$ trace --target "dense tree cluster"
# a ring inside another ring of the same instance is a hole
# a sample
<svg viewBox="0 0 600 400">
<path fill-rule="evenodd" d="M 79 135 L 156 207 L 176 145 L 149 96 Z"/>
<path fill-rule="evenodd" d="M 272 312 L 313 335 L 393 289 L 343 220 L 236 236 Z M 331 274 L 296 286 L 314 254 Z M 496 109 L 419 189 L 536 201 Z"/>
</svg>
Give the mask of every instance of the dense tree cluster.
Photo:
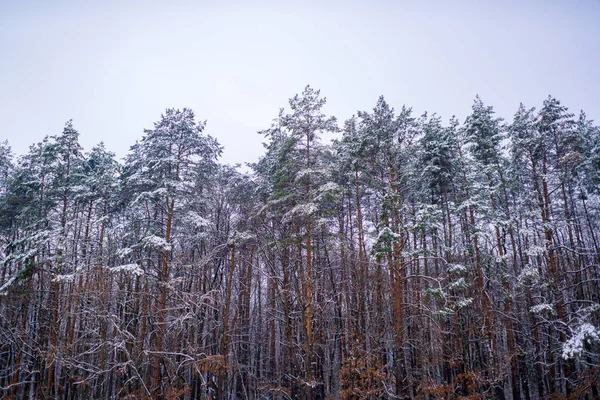
<svg viewBox="0 0 600 400">
<path fill-rule="evenodd" d="M 324 114 L 325 98 L 309 87 L 291 99 L 265 131 L 265 153 L 248 174 L 217 161 L 222 149 L 189 109 L 168 109 L 120 163 L 102 144 L 85 153 L 78 142 L 78 133 L 69 121 L 60 135 L 47 137 L 15 161 L 6 142 L 0 149 L 0 398 L 68 399 L 380 399 L 483 399 L 598 398 L 600 385 L 600 129 L 582 113 L 576 118 L 557 100 L 549 96 L 538 110 L 520 105 L 512 121 L 503 121 L 477 97 L 464 124 L 453 118 L 445 124 L 436 114 L 416 116 L 405 106 L 397 112 L 381 97 L 371 111 L 360 111 L 340 128 L 335 118 Z M 318 139 L 326 132 L 339 132 L 339 139 L 325 145 Z"/>
</svg>

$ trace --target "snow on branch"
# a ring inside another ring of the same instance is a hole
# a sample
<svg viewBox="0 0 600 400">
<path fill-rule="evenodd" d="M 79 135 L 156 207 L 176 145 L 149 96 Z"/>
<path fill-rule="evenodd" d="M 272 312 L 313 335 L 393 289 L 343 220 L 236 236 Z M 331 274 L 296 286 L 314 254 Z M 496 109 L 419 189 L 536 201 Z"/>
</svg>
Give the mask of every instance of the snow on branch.
<svg viewBox="0 0 600 400">
<path fill-rule="evenodd" d="M 165 251 L 169 251 L 173 248 L 165 239 L 154 235 L 146 237 L 142 239 L 142 243 L 144 247 L 156 250 Z"/>
<path fill-rule="evenodd" d="M 564 343 L 562 351 L 562 357 L 565 359 L 571 359 L 580 355 L 583 351 L 586 343 L 596 342 L 600 341 L 600 331 L 590 323 L 583 323 L 574 330 L 573 336 Z"/>
<path fill-rule="evenodd" d="M 75 278 L 75 274 L 57 274 L 52 280 L 53 282 L 62 283 L 66 283 L 73 282 Z"/>
<path fill-rule="evenodd" d="M 136 276 L 142 276 L 145 272 L 140 268 L 138 264 L 124 264 L 126 265 L 122 265 L 109 268 L 110 271 L 114 273 L 121 273 L 130 274 Z"/>
<path fill-rule="evenodd" d="M 318 207 L 313 203 L 308 203 L 304 204 L 299 204 L 297 205 L 283 216 L 282 221 L 284 223 L 288 222 L 292 219 L 296 217 L 308 217 L 312 215 L 318 211 Z"/>
<path fill-rule="evenodd" d="M 17 278 L 13 276 L 0 287 L 0 295 L 6 295 L 7 292 L 10 287 L 12 286 L 16 279 Z"/>
</svg>

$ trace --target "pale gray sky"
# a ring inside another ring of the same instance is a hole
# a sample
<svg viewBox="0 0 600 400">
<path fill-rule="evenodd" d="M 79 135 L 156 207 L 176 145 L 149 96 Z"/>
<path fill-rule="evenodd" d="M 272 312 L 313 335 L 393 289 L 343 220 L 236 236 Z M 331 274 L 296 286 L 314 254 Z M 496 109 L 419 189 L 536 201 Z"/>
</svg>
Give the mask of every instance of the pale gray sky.
<svg viewBox="0 0 600 400">
<path fill-rule="evenodd" d="M 0 1 L 0 139 L 8 139 L 17 155 L 26 152 L 29 145 L 42 139 L 45 134 L 61 134 L 65 121 L 72 118 L 87 151 L 101 140 L 121 158 L 166 107 L 192 107 L 198 118 L 208 120 L 207 131 L 225 145 L 224 162 L 255 161 L 263 151 L 258 130 L 267 128 L 287 99 L 310 84 L 328 98 L 327 111 L 342 120 L 359 110 L 370 110 L 381 93 L 397 110 L 405 103 L 418 114 L 426 111 L 439 113 L 445 120 L 454 114 L 464 119 L 477 93 L 504 118 L 511 118 L 521 101 L 530 106 L 539 106 L 550 93 L 576 113 L 583 108 L 590 117 L 600 121 L 600 1 L 293 1 L 72 1 Z"/>
</svg>

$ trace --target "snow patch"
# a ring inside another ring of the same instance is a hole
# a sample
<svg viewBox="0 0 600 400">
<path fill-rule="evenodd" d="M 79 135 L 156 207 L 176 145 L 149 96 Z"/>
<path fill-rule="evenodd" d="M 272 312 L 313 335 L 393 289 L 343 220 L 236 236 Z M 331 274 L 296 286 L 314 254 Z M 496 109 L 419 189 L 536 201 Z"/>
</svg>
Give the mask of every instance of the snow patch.
<svg viewBox="0 0 600 400">
<path fill-rule="evenodd" d="M 450 273 L 463 273 L 467 272 L 467 267 L 463 265 L 459 264 L 448 264 L 447 271 Z"/>
<path fill-rule="evenodd" d="M 131 274 L 135 276 L 142 276 L 145 272 L 140 268 L 138 264 L 125 264 L 127 265 L 122 265 L 109 268 L 110 272 L 117 273 L 121 272 Z"/>
<path fill-rule="evenodd" d="M 331 195 L 339 192 L 342 190 L 340 186 L 333 182 L 328 182 L 323 185 L 319 187 L 318 192 L 319 193 L 315 199 L 315 200 L 319 201 L 320 200 L 325 196 L 327 195 Z"/>
<path fill-rule="evenodd" d="M 304 204 L 299 204 L 297 205 L 283 216 L 282 221 L 284 223 L 288 222 L 294 217 L 307 217 L 317 212 L 319 208 L 313 203 L 308 203 Z"/>
<path fill-rule="evenodd" d="M 463 279 L 462 277 L 457 280 L 451 283 L 450 282 L 449 289 L 452 290 L 459 290 L 464 289 L 468 287 L 468 285 L 464 278 Z"/>
<path fill-rule="evenodd" d="M 116 254 L 117 256 L 122 258 L 127 256 L 133 253 L 133 249 L 127 247 L 125 248 L 124 248 L 117 250 Z"/>
<path fill-rule="evenodd" d="M 240 244 L 256 239 L 256 235 L 249 231 L 239 232 L 237 231 L 230 237 L 229 242 L 231 245 L 235 240 L 235 243 Z"/>
<path fill-rule="evenodd" d="M 562 357 L 565 359 L 571 359 L 581 354 L 584 349 L 585 344 L 594 341 L 600 341 L 600 331 L 592 325 L 588 323 L 582 323 L 574 332 L 573 336 L 567 340 L 563 346 L 562 353 Z"/>
<path fill-rule="evenodd" d="M 542 303 L 544 304 L 539 304 L 534 306 L 530 308 L 530 312 L 536 314 L 538 314 L 544 312 L 549 312 L 553 314 L 554 310 L 551 304 Z"/>
<path fill-rule="evenodd" d="M 394 232 L 388 227 L 384 227 L 380 232 L 377 239 L 378 243 L 380 241 L 386 242 L 391 241 L 397 241 L 401 239 L 402 239 L 402 235 Z"/>
<path fill-rule="evenodd" d="M 523 269 L 521 273 L 517 278 L 518 282 L 522 284 L 525 283 L 537 280 L 539 277 L 539 273 L 537 268 L 530 265 L 526 265 Z"/>
<path fill-rule="evenodd" d="M 153 249 L 157 250 L 170 251 L 172 248 L 171 244 L 170 244 L 163 238 L 154 235 L 152 236 L 148 236 L 142 239 L 142 242 L 144 247 Z"/>
<path fill-rule="evenodd" d="M 193 211 L 190 211 L 187 216 L 188 219 L 195 227 L 200 228 L 209 227 L 210 225 L 210 221 L 204 218 L 197 213 Z"/>
<path fill-rule="evenodd" d="M 460 300 L 456 302 L 456 307 L 457 309 L 461 309 L 469 306 L 472 304 L 473 300 L 472 298 L 468 298 L 466 299 Z"/>
<path fill-rule="evenodd" d="M 58 274 L 51 280 L 54 282 L 58 282 L 58 283 L 62 282 L 66 283 L 71 282 L 73 282 L 75 278 L 75 274 Z"/>
</svg>

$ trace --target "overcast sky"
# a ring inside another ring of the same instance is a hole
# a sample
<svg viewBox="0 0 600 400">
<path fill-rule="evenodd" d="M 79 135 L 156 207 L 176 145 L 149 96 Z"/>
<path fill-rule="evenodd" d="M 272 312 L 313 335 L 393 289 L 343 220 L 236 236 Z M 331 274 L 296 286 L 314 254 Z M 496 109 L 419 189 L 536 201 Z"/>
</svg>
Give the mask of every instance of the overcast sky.
<svg viewBox="0 0 600 400">
<path fill-rule="evenodd" d="M 600 0 L 580 1 L 437 1 L 319 1 L 228 1 L 95 1 L 0 1 L 0 139 L 7 139 L 17 154 L 26 153 L 28 146 L 47 135 L 61 134 L 65 121 L 72 118 L 86 150 L 101 141 L 121 158 L 167 107 L 191 107 L 199 119 L 207 120 L 207 131 L 225 145 L 224 161 L 228 163 L 254 161 L 264 152 L 257 131 L 268 127 L 286 101 L 309 84 L 328 98 L 327 112 L 336 115 L 341 122 L 359 110 L 370 110 L 381 93 L 396 109 L 411 105 L 416 113 L 438 112 L 445 120 L 455 114 L 463 121 L 477 93 L 503 117 L 511 119 L 520 102 L 538 107 L 550 93 L 576 113 L 583 108 L 590 117 L 600 121 Z"/>
</svg>

